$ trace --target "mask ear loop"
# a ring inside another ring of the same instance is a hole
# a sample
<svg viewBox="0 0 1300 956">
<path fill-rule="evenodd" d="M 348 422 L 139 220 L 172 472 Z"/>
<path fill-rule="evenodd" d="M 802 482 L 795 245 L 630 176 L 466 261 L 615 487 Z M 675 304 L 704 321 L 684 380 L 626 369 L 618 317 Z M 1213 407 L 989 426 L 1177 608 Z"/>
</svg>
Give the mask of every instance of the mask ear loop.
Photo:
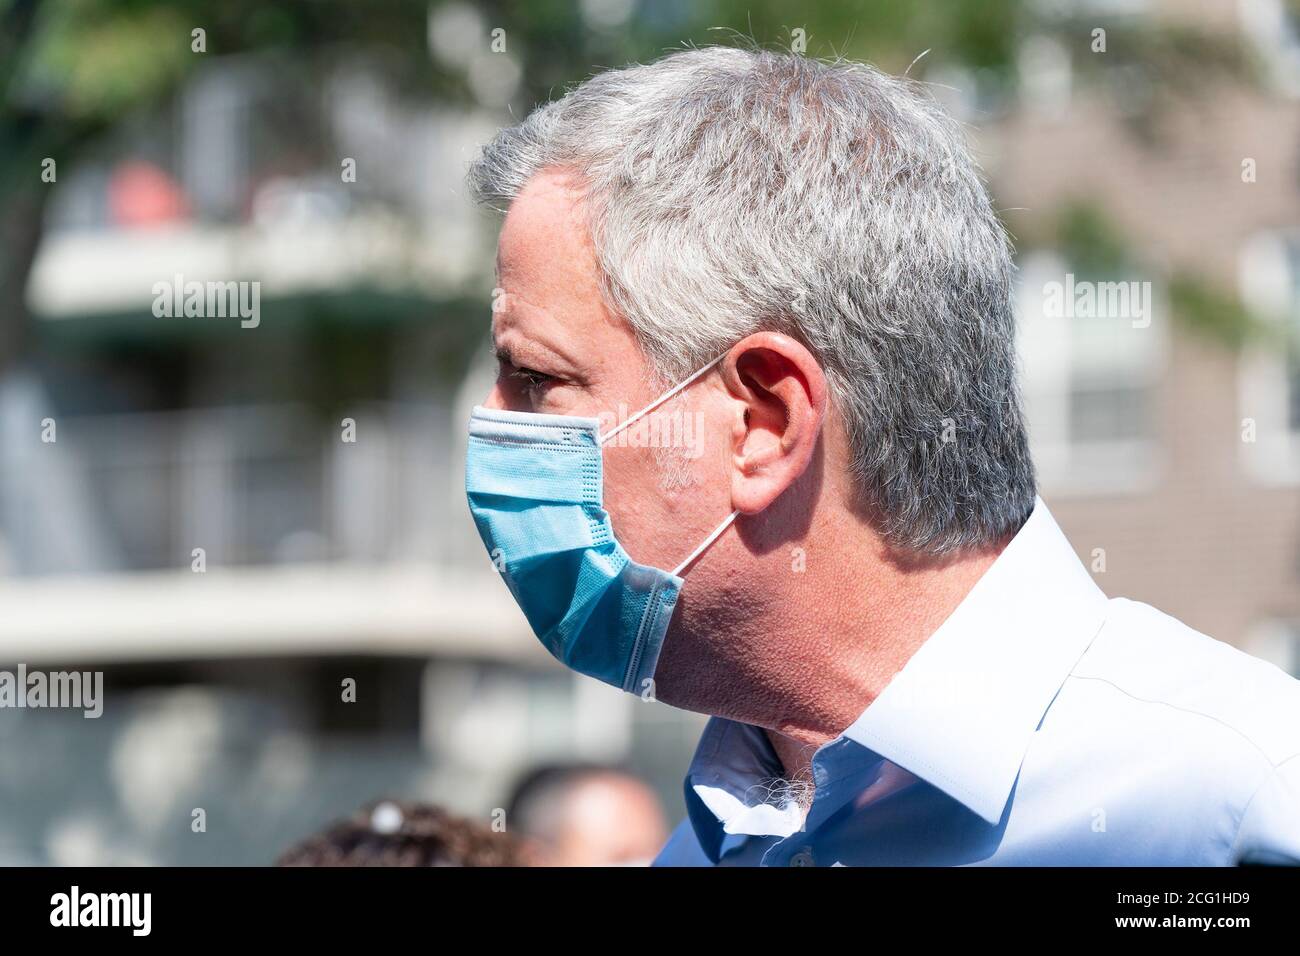
<svg viewBox="0 0 1300 956">
<path fill-rule="evenodd" d="M 597 439 L 601 445 L 683 390 L 710 370 L 726 356 L 724 352 L 641 410 L 628 418 L 623 422 Z"/>
<path fill-rule="evenodd" d="M 680 577 L 682 571 L 699 557 L 735 520 L 739 514 L 739 510 L 734 510 L 725 520 L 680 564 L 671 572 L 673 576 Z"/>
<path fill-rule="evenodd" d="M 633 424 L 700 378 L 726 357 L 728 353 L 724 352 L 641 410 L 598 438 L 598 443 L 602 445 Z M 734 521 L 740 513 L 737 509 L 731 513 L 692 553 L 671 572 L 674 577 L 679 577 L 682 571 L 696 560 Z"/>
</svg>

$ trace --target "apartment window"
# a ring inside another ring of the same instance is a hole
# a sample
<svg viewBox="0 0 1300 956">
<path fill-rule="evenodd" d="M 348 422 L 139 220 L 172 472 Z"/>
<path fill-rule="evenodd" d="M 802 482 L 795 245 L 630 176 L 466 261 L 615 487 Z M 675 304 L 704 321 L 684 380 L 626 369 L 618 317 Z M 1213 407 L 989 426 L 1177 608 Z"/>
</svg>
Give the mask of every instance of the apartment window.
<svg viewBox="0 0 1300 956">
<path fill-rule="evenodd" d="M 1300 11 L 1291 0 L 1238 0 L 1243 30 L 1258 50 L 1276 88 L 1289 95 L 1300 96 Z"/>
<path fill-rule="evenodd" d="M 1243 352 L 1240 375 L 1241 447 L 1245 467 L 1252 476 L 1265 483 L 1296 483 L 1300 478 L 1300 286 L 1300 227 L 1257 235 L 1243 246 L 1239 264 L 1241 300 L 1268 332 Z"/>
<path fill-rule="evenodd" d="M 1034 455 L 1043 486 L 1049 493 L 1142 491 L 1153 484 L 1157 464 L 1156 400 L 1164 337 L 1160 291 L 1151 281 L 1131 276 L 1085 277 L 1074 274 L 1065 260 L 1053 252 L 1029 254 L 1021 264 L 1016 302 L 1022 385 Z"/>
</svg>

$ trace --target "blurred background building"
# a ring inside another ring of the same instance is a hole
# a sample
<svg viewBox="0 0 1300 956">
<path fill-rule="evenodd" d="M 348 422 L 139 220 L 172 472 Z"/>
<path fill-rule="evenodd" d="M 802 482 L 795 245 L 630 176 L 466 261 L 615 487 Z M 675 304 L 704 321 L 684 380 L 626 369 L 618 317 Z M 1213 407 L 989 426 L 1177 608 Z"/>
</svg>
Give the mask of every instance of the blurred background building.
<svg viewBox="0 0 1300 956">
<path fill-rule="evenodd" d="M 868 60 L 928 82 L 966 124 L 1017 247 L 1024 384 L 1043 495 L 1106 592 L 1143 600 L 1300 675 L 1300 8 L 1290 0 L 1002 0 L 895 4 L 590 0 L 557 5 L 387 2 L 373 5 L 0 0 L 0 230 L 0 667 L 103 669 L 107 700 L 100 719 L 60 710 L 0 710 L 0 863 L 267 863 L 293 841 L 382 794 L 432 801 L 486 820 L 526 769 L 552 760 L 622 763 L 651 783 L 674 820 L 681 815 L 681 780 L 704 720 L 568 674 L 538 646 L 484 555 L 463 503 L 463 434 L 469 408 L 492 381 L 488 335 L 496 222 L 464 199 L 463 167 L 491 132 L 599 68 L 746 34 L 767 45 Z M 156 315 L 157 288 L 190 281 L 259 282 L 259 321 Z M 1131 282 L 1150 292 L 1150 307 L 1107 316 L 1054 311 L 1049 288 Z"/>
</svg>

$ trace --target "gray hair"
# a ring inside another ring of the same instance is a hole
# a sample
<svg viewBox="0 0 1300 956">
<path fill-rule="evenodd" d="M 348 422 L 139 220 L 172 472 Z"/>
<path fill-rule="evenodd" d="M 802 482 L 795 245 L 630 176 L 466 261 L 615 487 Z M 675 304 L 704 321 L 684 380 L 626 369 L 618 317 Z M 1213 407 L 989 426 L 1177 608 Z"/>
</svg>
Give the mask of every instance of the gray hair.
<svg viewBox="0 0 1300 956">
<path fill-rule="evenodd" d="M 578 175 L 606 304 L 629 322 L 662 382 L 679 380 L 754 331 L 777 330 L 802 340 L 821 363 L 851 444 L 854 481 L 888 541 L 898 547 L 938 555 L 992 543 L 1021 525 L 1034 506 L 1035 483 L 1017 386 L 1009 243 L 959 128 L 922 85 L 849 60 L 830 62 L 765 50 L 714 46 L 673 53 L 655 62 L 602 72 L 495 136 L 468 170 L 471 193 L 482 205 L 508 204 L 540 169 L 559 168 Z"/>
</svg>

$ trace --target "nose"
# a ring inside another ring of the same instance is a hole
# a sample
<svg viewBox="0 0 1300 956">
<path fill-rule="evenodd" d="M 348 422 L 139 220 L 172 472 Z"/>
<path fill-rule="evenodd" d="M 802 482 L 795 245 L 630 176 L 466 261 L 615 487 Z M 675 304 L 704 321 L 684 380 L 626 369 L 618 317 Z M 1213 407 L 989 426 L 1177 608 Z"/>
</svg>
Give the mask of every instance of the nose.
<svg viewBox="0 0 1300 956">
<path fill-rule="evenodd" d="M 481 403 L 483 407 L 496 410 L 504 410 L 508 408 L 507 401 L 499 384 L 495 384 L 486 397 Z"/>
</svg>

